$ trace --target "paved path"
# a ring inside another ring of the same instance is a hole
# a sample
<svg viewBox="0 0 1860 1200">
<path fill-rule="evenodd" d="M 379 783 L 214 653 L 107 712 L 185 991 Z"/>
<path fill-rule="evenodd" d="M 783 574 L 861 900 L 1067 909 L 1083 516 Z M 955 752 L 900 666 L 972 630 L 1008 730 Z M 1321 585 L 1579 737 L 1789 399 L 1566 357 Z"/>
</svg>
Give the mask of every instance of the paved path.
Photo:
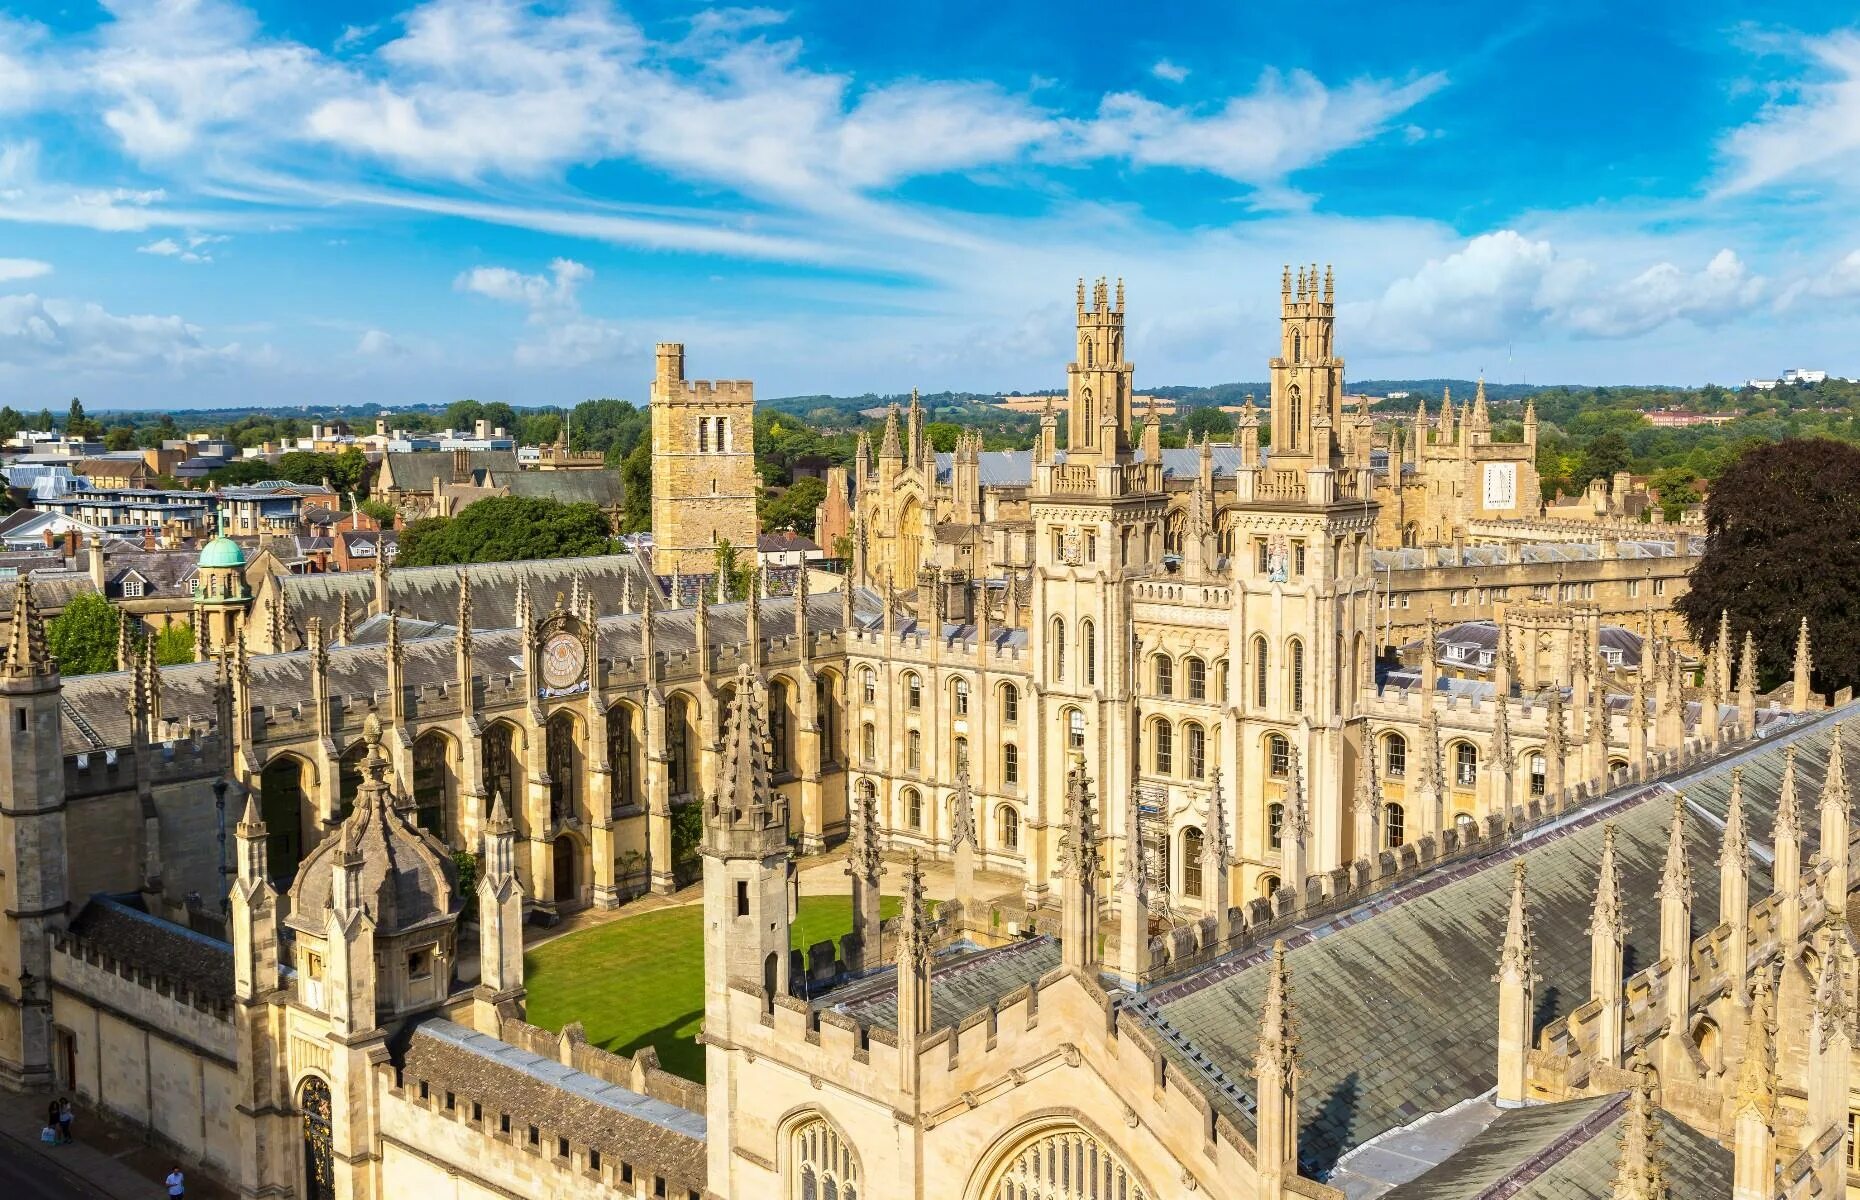
<svg viewBox="0 0 1860 1200">
<path fill-rule="evenodd" d="M 138 1132 L 79 1108 L 74 1122 L 76 1139 L 68 1145 L 47 1146 L 38 1140 L 50 1096 L 40 1093 L 16 1093 L 0 1090 L 0 1197 L 12 1200 L 158 1200 L 166 1194 L 160 1183 L 175 1160 L 147 1143 Z M 230 1200 L 233 1193 L 209 1182 L 202 1171 L 187 1168 L 189 1200 Z"/>
</svg>

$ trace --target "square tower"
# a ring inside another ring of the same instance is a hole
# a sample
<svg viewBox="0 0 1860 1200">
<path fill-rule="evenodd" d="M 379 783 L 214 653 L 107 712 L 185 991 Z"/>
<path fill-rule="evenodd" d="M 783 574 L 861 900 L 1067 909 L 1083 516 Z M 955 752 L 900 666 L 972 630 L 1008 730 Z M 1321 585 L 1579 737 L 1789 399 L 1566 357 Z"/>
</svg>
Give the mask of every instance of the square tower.
<svg viewBox="0 0 1860 1200">
<path fill-rule="evenodd" d="M 749 381 L 688 381 L 685 377 L 683 344 L 661 343 L 657 348 L 655 377 L 651 389 L 653 571 L 660 575 L 709 575 L 716 571 L 715 545 L 722 540 L 753 556 L 759 529 L 756 502 L 760 482 L 754 463 L 753 388 Z"/>
</svg>

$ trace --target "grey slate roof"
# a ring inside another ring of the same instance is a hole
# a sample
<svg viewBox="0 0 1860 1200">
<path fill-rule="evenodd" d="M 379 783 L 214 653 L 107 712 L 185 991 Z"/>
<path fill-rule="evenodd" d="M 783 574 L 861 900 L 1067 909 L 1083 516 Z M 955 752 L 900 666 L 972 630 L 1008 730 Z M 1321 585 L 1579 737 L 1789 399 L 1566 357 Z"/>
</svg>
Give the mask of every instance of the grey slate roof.
<svg viewBox="0 0 1860 1200">
<path fill-rule="evenodd" d="M 232 946 L 108 897 L 97 895 L 86 903 L 70 926 L 72 934 L 100 948 L 121 962 L 131 963 L 162 978 L 183 983 L 198 995 L 229 1003 L 234 991 Z"/>
<path fill-rule="evenodd" d="M 435 479 L 447 485 L 453 482 L 453 453 L 449 451 L 412 451 L 408 452 L 390 452 L 384 456 L 384 464 L 389 473 L 393 486 L 405 491 L 430 491 Z M 520 470 L 515 452 L 508 450 L 468 450 L 470 470 L 480 483 L 504 482 L 503 476 L 515 476 Z M 486 474 L 496 478 L 485 479 Z"/>
<path fill-rule="evenodd" d="M 1030 486 L 1033 474 L 1033 452 L 1029 450 L 982 451 L 979 458 L 980 483 L 984 486 Z M 1165 476 L 1187 478 L 1198 475 L 1200 468 L 1200 451 L 1198 447 L 1161 450 Z M 1232 443 L 1210 446 L 1215 478 L 1231 478 L 1240 461 L 1240 449 Z M 935 455 L 935 471 L 938 482 L 948 482 L 951 476 L 954 455 L 944 451 Z M 1140 449 L 1134 456 L 1136 461 L 1144 461 Z M 1063 462 L 1065 457 L 1062 450 L 1057 461 Z"/>
<path fill-rule="evenodd" d="M 618 471 L 603 468 L 598 470 L 523 471 L 504 480 L 513 496 L 554 499 L 565 503 L 582 502 L 592 503 L 604 508 L 616 507 L 623 501 L 622 487 Z"/>
<path fill-rule="evenodd" d="M 968 947 L 946 952 L 933 967 L 931 992 L 933 1029 L 953 1024 L 995 1002 L 1017 988 L 1032 983 L 1061 964 L 1060 944 L 1049 936 L 1041 936 L 983 952 Z M 863 1023 L 896 1030 L 897 1022 L 897 983 L 894 969 L 877 976 L 861 979 L 815 1000 L 817 1004 L 834 1006 Z"/>
<path fill-rule="evenodd" d="M 1344 1151 L 1393 1128 L 1487 1091 L 1496 1083 L 1496 987 L 1491 978 L 1508 904 L 1511 857 L 1527 858 L 1538 973 L 1538 1027 L 1565 1015 L 1588 998 L 1588 933 L 1604 817 L 1615 822 L 1628 926 L 1626 973 L 1645 968 L 1658 959 L 1658 885 L 1670 812 L 1670 789 L 1657 785 L 1628 791 L 1570 821 L 1541 830 L 1508 853 L 1424 878 L 1351 917 L 1337 917 L 1289 938 L 1293 1003 L 1302 1030 L 1301 1155 L 1307 1173 L 1322 1177 Z M 1216 1074 L 1209 1092 L 1245 1132 L 1251 1133 L 1253 1085 L 1250 1072 L 1265 981 L 1265 948 L 1255 948 L 1148 993 L 1143 1008 L 1159 1015 L 1164 1048 L 1179 1068 L 1209 1080 L 1198 1054 Z M 1715 923 L 1719 881 L 1715 865 L 1732 764 L 1744 767 L 1745 821 L 1753 836 L 1752 895 L 1764 895 L 1784 741 L 1798 745 L 1798 797 L 1808 841 L 1813 839 L 1813 806 L 1825 772 L 1832 725 L 1824 720 L 1807 729 L 1773 734 L 1773 742 L 1671 782 L 1688 796 L 1687 845 L 1692 864 L 1695 934 Z M 1860 723 L 1850 719 L 1843 735 L 1846 754 L 1860 753 Z"/>
<path fill-rule="evenodd" d="M 1475 1200 L 1498 1194 L 1518 1200 L 1589 1200 L 1609 1194 L 1614 1177 L 1627 1093 L 1508 1111 L 1453 1156 L 1429 1172 L 1384 1194 L 1384 1200 Z M 1729 1195 L 1733 1153 L 1677 1119 L 1661 1117 L 1658 1152 L 1673 1196 L 1702 1198 Z"/>
<path fill-rule="evenodd" d="M 594 1147 L 610 1160 L 632 1165 L 636 1176 L 664 1176 L 671 1185 L 667 1194 L 676 1196 L 705 1185 L 705 1116 L 642 1094 L 449 1021 L 435 1019 L 420 1023 L 407 1043 L 402 1072 L 405 1087 L 425 1080 L 431 1093 L 455 1092 L 459 1098 L 480 1101 L 493 1130 L 499 1113 L 511 1115 L 513 1143 L 523 1146 L 528 1124 L 541 1126 L 545 1152 L 553 1156 L 553 1138 L 566 1137 L 575 1148 Z"/>
</svg>

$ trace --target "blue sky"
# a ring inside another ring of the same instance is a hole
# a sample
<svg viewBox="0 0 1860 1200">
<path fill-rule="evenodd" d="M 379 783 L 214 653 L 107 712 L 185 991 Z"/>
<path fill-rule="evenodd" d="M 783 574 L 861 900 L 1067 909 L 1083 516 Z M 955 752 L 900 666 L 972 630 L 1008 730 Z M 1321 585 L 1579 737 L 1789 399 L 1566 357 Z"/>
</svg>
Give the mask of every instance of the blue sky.
<svg viewBox="0 0 1860 1200">
<path fill-rule="evenodd" d="M 643 400 L 654 341 L 684 340 L 694 375 L 754 378 L 761 394 L 1046 387 L 1062 381 L 1075 277 L 1124 276 L 1140 385 L 1261 378 L 1282 262 L 1332 262 L 1337 270 L 1341 349 L 1353 378 L 1477 374 L 1508 381 L 1728 383 L 1798 365 L 1860 375 L 1860 32 L 1834 6 L 1677 3 L 1193 4 L 799 3 L 776 8 L 713 8 L 658 2 L 155 0 L 51 0 L 0 8 L 0 402 L 34 408 L 80 394 L 94 407 L 445 401 L 467 395 L 541 405 L 605 394 Z"/>
</svg>

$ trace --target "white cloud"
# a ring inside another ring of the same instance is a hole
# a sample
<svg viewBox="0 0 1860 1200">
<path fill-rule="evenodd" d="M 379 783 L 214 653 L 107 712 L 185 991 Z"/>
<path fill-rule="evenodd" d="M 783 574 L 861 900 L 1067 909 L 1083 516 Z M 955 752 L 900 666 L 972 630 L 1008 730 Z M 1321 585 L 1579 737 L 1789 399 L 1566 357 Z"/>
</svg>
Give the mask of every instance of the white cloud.
<svg viewBox="0 0 1860 1200">
<path fill-rule="evenodd" d="M 201 248 L 229 240 L 227 235 L 210 235 L 191 232 L 178 240 L 173 237 L 164 237 L 136 248 L 138 252 L 163 257 L 172 257 L 186 263 L 203 263 L 213 261 L 211 253 L 207 253 Z"/>
<path fill-rule="evenodd" d="M 0 283 L 10 282 L 35 278 L 50 274 L 53 269 L 51 264 L 38 260 L 18 258 L 0 258 Z"/>
<path fill-rule="evenodd" d="M 177 316 L 113 314 L 97 304 L 45 298 L 30 293 L 0 296 L 0 366 L 21 367 L 53 366 L 61 370 L 121 372 L 162 368 L 193 368 L 238 358 L 241 349 L 235 344 L 212 348 L 201 340 L 201 330 Z"/>
<path fill-rule="evenodd" d="M 407 354 L 408 350 L 390 334 L 378 329 L 369 329 L 359 337 L 356 349 L 357 354 L 370 357 L 400 357 Z"/>
<path fill-rule="evenodd" d="M 1446 85 L 1445 75 L 1436 72 L 1402 85 L 1367 78 L 1333 90 L 1307 71 L 1280 72 L 1268 69 L 1251 93 L 1234 96 L 1213 112 L 1166 105 L 1130 92 L 1105 96 L 1093 121 L 1068 123 L 1076 140 L 1070 152 L 1081 157 L 1122 157 L 1138 165 L 1199 169 L 1245 183 L 1274 188 L 1292 173 L 1380 135 L 1395 118 Z"/>
<path fill-rule="evenodd" d="M 1163 80 L 1174 83 L 1184 82 L 1190 73 L 1190 69 L 1175 63 L 1165 57 L 1157 61 L 1150 69 L 1152 75 Z"/>
<path fill-rule="evenodd" d="M 1753 120 L 1728 132 L 1719 149 L 1725 161 L 1719 185 L 1722 194 L 1735 194 L 1760 188 L 1809 181 L 1831 180 L 1852 185 L 1860 162 L 1860 33 L 1850 30 L 1819 37 L 1802 37 L 1792 45 L 1803 63 L 1805 77 L 1789 81 Z"/>
<path fill-rule="evenodd" d="M 1368 347 L 1395 353 L 1422 353 L 1447 348 L 1501 345 L 1515 339 L 1560 335 L 1591 338 L 1629 338 L 1682 319 L 1708 328 L 1753 311 L 1766 290 L 1766 281 L 1752 274 L 1734 251 L 1722 249 L 1699 271 L 1688 271 L 1670 262 L 1658 262 L 1625 279 L 1609 280 L 1595 261 L 1559 253 L 1552 243 L 1507 229 L 1475 237 L 1447 256 L 1429 260 L 1421 269 L 1390 284 L 1379 299 L 1345 307 L 1363 327 Z"/>
<path fill-rule="evenodd" d="M 582 310 L 576 293 L 579 286 L 593 277 L 593 271 L 582 263 L 559 257 L 550 263 L 548 274 L 526 274 L 502 267 L 479 267 L 460 274 L 454 281 L 454 289 L 525 307 L 530 311 L 525 323 L 531 334 L 517 345 L 513 357 L 518 366 L 575 367 L 617 359 L 638 350 L 640 343 L 617 322 L 588 316 Z"/>
</svg>

